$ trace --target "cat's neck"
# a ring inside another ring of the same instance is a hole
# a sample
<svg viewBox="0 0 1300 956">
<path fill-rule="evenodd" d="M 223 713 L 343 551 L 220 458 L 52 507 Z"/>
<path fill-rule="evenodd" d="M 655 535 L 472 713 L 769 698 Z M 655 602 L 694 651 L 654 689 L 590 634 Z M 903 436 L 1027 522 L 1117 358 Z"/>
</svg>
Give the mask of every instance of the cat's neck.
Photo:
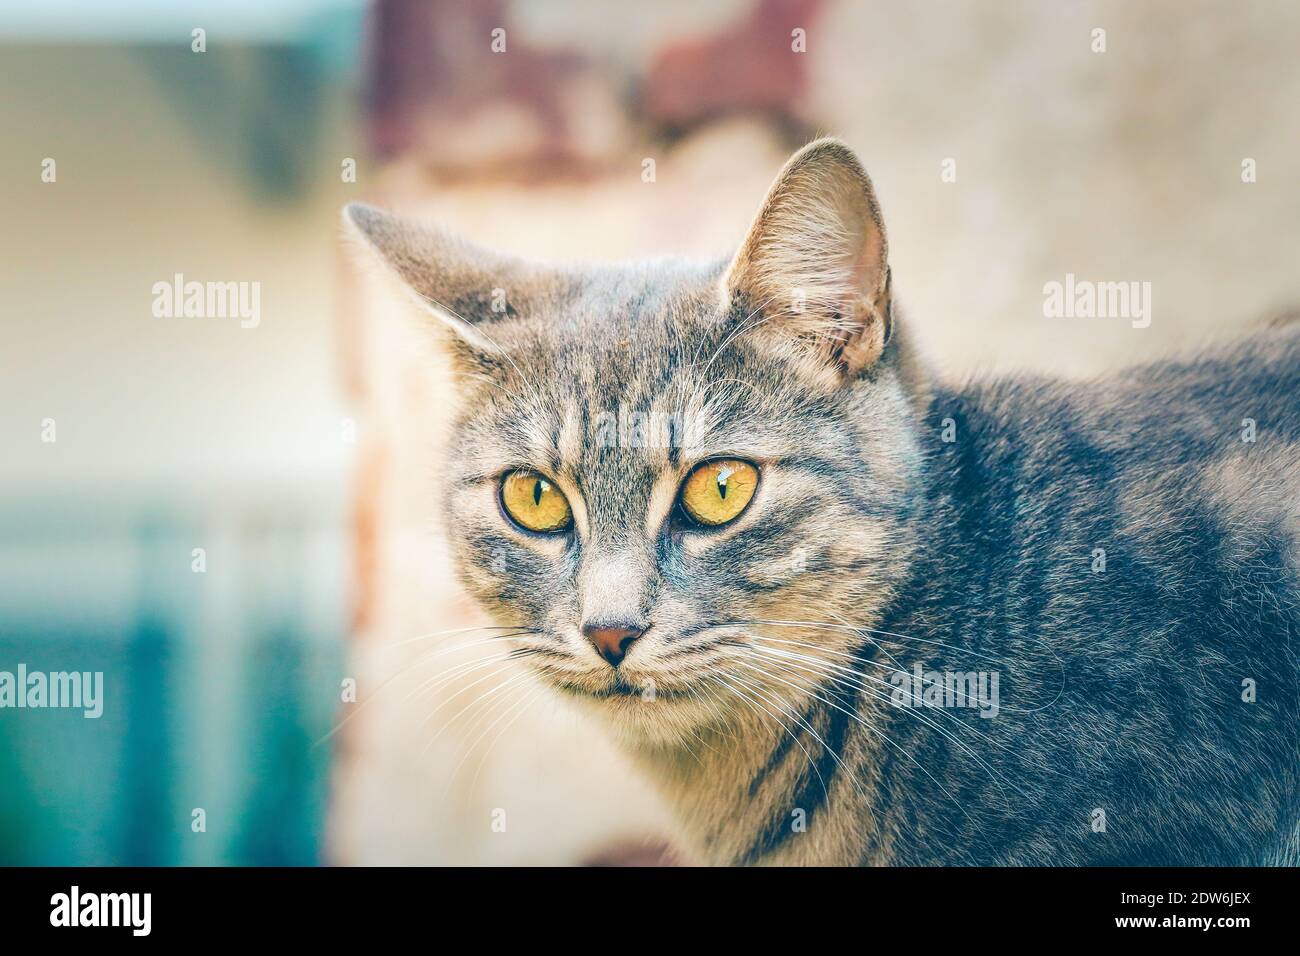
<svg viewBox="0 0 1300 956">
<path fill-rule="evenodd" d="M 762 771 L 777 743 L 775 722 L 765 727 L 756 720 L 729 727 L 702 727 L 688 739 L 672 744 L 657 742 L 628 742 L 626 747 L 660 790 L 679 824 L 677 838 L 690 863 L 727 864 L 744 860 L 751 852 L 756 832 L 762 828 L 772 810 L 770 797 L 760 802 L 750 796 L 751 783 Z"/>
<path fill-rule="evenodd" d="M 828 759 L 826 751 L 814 745 L 816 738 L 830 741 L 859 717 L 848 717 L 853 704 L 838 710 L 810 697 L 804 711 L 780 722 L 765 715 L 753 715 L 741 722 L 701 729 L 676 744 L 627 742 L 626 747 L 658 787 L 680 825 L 677 838 L 690 862 L 714 865 L 765 863 L 787 865 L 827 864 L 854 865 L 882 860 L 863 859 L 863 847 L 880 846 L 873 832 L 876 757 L 859 747 L 852 774 L 840 774 L 839 756 Z M 835 847 L 802 839 L 819 813 L 826 814 L 827 786 L 835 794 L 836 816 L 846 812 L 857 821 L 859 833 Z"/>
</svg>

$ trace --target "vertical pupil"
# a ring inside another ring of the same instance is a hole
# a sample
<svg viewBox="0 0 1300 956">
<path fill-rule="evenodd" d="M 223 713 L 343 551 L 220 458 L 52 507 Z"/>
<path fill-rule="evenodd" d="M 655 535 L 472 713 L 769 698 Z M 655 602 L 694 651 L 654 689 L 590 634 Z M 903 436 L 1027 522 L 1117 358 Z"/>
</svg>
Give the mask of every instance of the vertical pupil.
<svg viewBox="0 0 1300 956">
<path fill-rule="evenodd" d="M 539 506 L 541 497 L 543 492 L 543 482 L 539 479 L 534 482 L 533 497 L 535 506 Z"/>
<path fill-rule="evenodd" d="M 728 481 L 731 476 L 734 472 L 732 468 L 726 465 L 722 465 L 718 470 L 716 474 L 716 478 L 721 501 L 725 501 L 727 493 Z"/>
</svg>

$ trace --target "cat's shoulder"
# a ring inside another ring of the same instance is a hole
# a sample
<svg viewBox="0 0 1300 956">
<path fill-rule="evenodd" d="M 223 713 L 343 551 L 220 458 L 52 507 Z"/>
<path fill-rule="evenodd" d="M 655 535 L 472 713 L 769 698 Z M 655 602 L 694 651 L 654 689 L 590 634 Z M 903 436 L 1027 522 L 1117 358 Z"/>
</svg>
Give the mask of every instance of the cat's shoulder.
<svg viewBox="0 0 1300 956">
<path fill-rule="evenodd" d="M 1043 506 L 1098 507 L 1104 499 L 1146 537 L 1184 532 L 1203 519 L 1220 535 L 1256 542 L 1267 540 L 1281 542 L 1300 559 L 1300 321 L 1264 327 L 1244 337 L 1121 370 L 1107 376 L 1076 382 L 1037 376 L 1010 376 L 972 384 L 951 397 L 975 446 L 964 453 L 977 461 L 989 482 L 1004 489 L 1009 497 L 1031 492 Z"/>
<path fill-rule="evenodd" d="M 1268 324 L 1238 338 L 1175 351 L 1172 355 L 1087 379 L 1074 380 L 1038 374 L 1014 374 L 972 379 L 945 392 L 950 402 L 991 428 L 1052 431 L 1055 425 L 1080 433 L 1128 435 L 1151 443 L 1164 434 L 1185 438 L 1194 433 L 1211 434 L 1244 426 L 1247 419 L 1275 430 L 1273 437 L 1300 443 L 1300 318 Z"/>
</svg>

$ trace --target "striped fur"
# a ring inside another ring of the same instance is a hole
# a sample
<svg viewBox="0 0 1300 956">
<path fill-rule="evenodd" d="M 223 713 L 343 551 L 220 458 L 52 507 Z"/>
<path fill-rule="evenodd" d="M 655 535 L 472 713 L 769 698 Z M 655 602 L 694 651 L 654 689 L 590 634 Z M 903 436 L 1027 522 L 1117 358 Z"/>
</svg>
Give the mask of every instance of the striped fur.
<svg viewBox="0 0 1300 956">
<path fill-rule="evenodd" d="M 810 280 L 816 265 L 793 263 L 797 243 L 755 266 L 754 250 L 780 247 L 780 236 L 753 234 L 733 263 L 660 262 L 568 271 L 505 260 L 361 207 L 349 219 L 453 334 L 461 397 L 447 475 L 446 519 L 464 586 L 502 623 L 528 630 L 515 639 L 528 664 L 623 742 L 677 809 L 682 847 L 698 861 L 725 864 L 1246 864 L 1296 862 L 1300 796 L 1300 581 L 1300 328 L 1267 329 L 1237 344 L 1076 385 L 1021 377 L 959 385 L 931 379 L 910 347 L 904 318 L 891 336 L 883 227 L 867 180 L 823 142 L 795 159 L 773 190 L 794 189 L 790 216 L 831 203 L 855 228 L 838 229 L 849 262 L 795 319 L 754 296 Z M 753 504 L 733 525 L 692 531 L 675 516 L 675 492 L 694 462 L 721 455 L 753 460 L 763 473 Z M 552 537 L 523 534 L 502 517 L 495 492 L 500 475 L 520 466 L 545 472 L 572 502 L 574 532 Z M 1001 709 L 991 719 L 970 708 L 903 708 L 890 700 L 899 673 L 996 671 Z M 580 636 L 581 623 L 597 619 L 639 620 L 650 628 L 615 671 Z M 608 426 L 633 412 L 675 423 L 668 442 L 640 443 Z M 754 230 L 792 229 L 785 213 L 759 216 Z M 844 200 L 845 175 L 866 192 Z M 815 191 L 833 180 L 839 199 Z"/>
</svg>

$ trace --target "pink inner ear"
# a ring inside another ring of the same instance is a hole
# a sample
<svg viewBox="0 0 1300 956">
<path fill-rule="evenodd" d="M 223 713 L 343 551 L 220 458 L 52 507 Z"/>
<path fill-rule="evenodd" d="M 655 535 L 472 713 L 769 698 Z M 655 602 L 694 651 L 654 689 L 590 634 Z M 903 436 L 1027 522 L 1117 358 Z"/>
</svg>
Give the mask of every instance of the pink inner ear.
<svg viewBox="0 0 1300 956">
<path fill-rule="evenodd" d="M 880 266 L 878 258 L 880 243 L 869 223 L 864 229 L 860 228 L 854 230 L 859 236 L 865 231 L 862 242 L 846 249 L 840 258 L 848 281 L 842 293 L 835 318 L 835 324 L 839 329 L 839 348 L 853 340 L 862 329 L 857 325 L 875 297 L 880 285 Z"/>
<path fill-rule="evenodd" d="M 863 298 L 870 302 L 874 300 L 882 285 L 883 251 L 882 237 L 872 222 L 868 220 L 863 227 L 864 236 L 857 255 L 854 259 L 852 273 L 855 285 Z"/>
</svg>

